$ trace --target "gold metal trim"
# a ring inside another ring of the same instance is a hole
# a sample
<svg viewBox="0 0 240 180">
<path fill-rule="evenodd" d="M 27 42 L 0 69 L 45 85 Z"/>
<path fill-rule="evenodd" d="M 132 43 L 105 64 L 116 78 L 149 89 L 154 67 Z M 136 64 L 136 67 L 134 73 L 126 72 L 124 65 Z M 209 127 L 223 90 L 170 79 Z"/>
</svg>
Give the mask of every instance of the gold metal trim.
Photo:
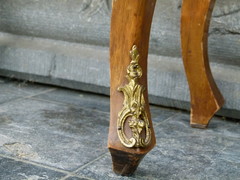
<svg viewBox="0 0 240 180">
<path fill-rule="evenodd" d="M 147 113 L 145 109 L 145 102 L 143 93 L 145 89 L 143 86 L 138 83 L 138 79 L 142 76 L 142 70 L 138 63 L 140 55 L 135 44 L 130 52 L 131 61 L 130 64 L 127 68 L 127 74 L 126 78 L 128 79 L 129 83 L 123 87 L 119 87 L 118 90 L 124 94 L 124 98 L 123 107 L 121 111 L 119 112 L 118 117 L 117 123 L 118 129 L 118 136 L 121 142 L 124 146 L 129 148 L 136 147 L 146 147 L 150 143 L 151 139 L 151 130 L 149 125 L 149 121 Z M 125 133 L 126 121 L 131 131 L 131 138 L 128 138 Z"/>
</svg>

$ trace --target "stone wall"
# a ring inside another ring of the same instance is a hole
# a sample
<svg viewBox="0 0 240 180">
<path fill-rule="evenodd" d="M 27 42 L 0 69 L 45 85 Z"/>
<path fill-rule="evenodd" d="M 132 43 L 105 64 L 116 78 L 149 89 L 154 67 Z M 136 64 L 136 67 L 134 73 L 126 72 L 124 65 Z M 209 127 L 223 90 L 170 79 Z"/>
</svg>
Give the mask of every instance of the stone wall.
<svg viewBox="0 0 240 180">
<path fill-rule="evenodd" d="M 57 0 L 0 0 L 0 75 L 46 83 L 59 85 L 98 93 L 109 94 L 109 65 L 108 61 L 109 57 L 108 52 L 110 22 L 111 6 L 111 0 L 65 0 L 61 1 Z M 152 104 L 157 104 L 185 109 L 189 109 L 189 95 L 188 88 L 181 59 L 180 40 L 180 22 L 181 0 L 158 0 L 153 21 L 150 44 L 149 67 L 149 91 Z M 213 15 L 209 36 L 209 53 L 213 74 L 226 100 L 226 103 L 223 110 L 219 112 L 222 115 L 240 118 L 240 0 L 217 0 Z M 102 78 L 98 77 L 100 73 Z"/>
</svg>

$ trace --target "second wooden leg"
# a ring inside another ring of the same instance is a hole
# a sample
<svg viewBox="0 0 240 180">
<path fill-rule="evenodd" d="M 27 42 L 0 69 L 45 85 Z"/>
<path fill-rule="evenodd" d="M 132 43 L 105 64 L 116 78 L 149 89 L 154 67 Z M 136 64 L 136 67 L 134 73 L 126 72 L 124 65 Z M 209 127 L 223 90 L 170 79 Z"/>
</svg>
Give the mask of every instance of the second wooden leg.
<svg viewBox="0 0 240 180">
<path fill-rule="evenodd" d="M 210 120 L 215 113 L 220 109 L 224 102 L 224 100 L 213 78 L 210 68 L 208 58 L 208 34 L 209 24 L 215 0 L 183 0 L 182 8 L 181 23 L 182 56 L 187 77 L 190 89 L 191 99 L 191 126 L 193 127 L 206 128 Z"/>
</svg>

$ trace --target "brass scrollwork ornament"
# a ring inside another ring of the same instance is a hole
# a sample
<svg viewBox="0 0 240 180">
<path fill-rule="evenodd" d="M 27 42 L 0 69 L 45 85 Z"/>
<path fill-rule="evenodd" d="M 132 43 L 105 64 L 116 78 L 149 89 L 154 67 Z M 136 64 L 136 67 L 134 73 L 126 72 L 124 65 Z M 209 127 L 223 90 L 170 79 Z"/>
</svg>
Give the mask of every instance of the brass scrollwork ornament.
<svg viewBox="0 0 240 180">
<path fill-rule="evenodd" d="M 130 64 L 127 68 L 127 74 L 126 78 L 128 79 L 129 83 L 123 87 L 119 87 L 118 90 L 124 94 L 124 98 L 123 107 L 120 113 L 119 111 L 117 124 L 118 128 L 118 136 L 121 142 L 124 146 L 129 148 L 136 147 L 146 147 L 150 143 L 151 139 L 151 130 L 149 125 L 149 121 L 147 113 L 145 109 L 145 102 L 143 93 L 145 89 L 143 86 L 138 83 L 138 79 L 142 76 L 142 70 L 138 63 L 140 55 L 135 44 L 130 52 L 131 61 Z M 125 133 L 125 128 L 127 122 L 131 132 L 131 137 L 129 138 Z"/>
</svg>

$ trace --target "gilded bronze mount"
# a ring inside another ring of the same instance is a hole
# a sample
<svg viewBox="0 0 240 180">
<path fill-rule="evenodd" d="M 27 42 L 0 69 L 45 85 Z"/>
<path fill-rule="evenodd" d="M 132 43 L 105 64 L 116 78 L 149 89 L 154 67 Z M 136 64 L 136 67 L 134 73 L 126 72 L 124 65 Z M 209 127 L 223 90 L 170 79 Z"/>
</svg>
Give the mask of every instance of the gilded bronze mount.
<svg viewBox="0 0 240 180">
<path fill-rule="evenodd" d="M 148 116 L 145 107 L 144 93 L 145 89 L 142 85 L 139 84 L 138 80 L 142 75 L 142 70 L 138 63 L 140 56 L 135 44 L 130 52 L 131 61 L 130 64 L 127 68 L 127 74 L 126 78 L 128 79 L 129 83 L 123 87 L 119 87 L 118 90 L 124 94 L 124 98 L 123 107 L 121 111 L 119 112 L 118 117 L 117 123 L 118 131 L 118 136 L 122 144 L 126 147 L 130 148 L 137 147 L 135 148 L 142 147 L 146 147 L 150 143 L 151 139 L 151 131 Z M 125 134 L 126 122 L 131 130 L 131 137 L 130 138 Z"/>
</svg>

